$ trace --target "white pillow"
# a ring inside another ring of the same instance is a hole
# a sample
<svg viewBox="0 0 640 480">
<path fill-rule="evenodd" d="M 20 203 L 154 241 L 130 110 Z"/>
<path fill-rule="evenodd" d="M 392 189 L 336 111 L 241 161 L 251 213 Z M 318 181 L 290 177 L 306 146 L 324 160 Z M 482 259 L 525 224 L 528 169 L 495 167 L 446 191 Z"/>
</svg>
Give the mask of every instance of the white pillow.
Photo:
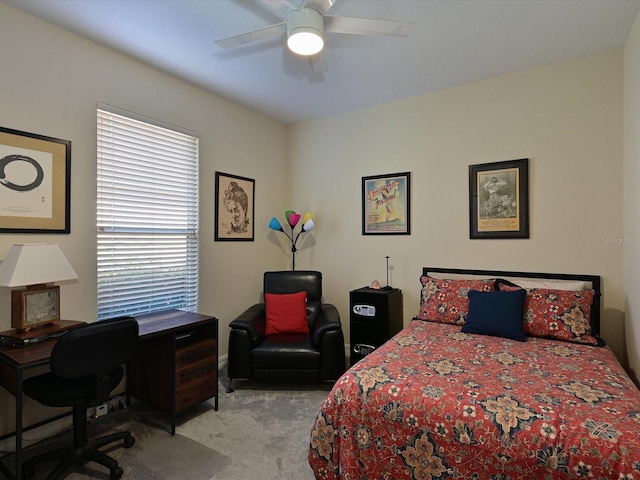
<svg viewBox="0 0 640 480">
<path fill-rule="evenodd" d="M 504 279 L 508 280 L 524 289 L 533 289 L 537 288 L 544 289 L 551 289 L 567 291 L 578 291 L 592 289 L 591 282 L 572 280 L 537 279 L 523 278 L 513 278 L 507 277 Z"/>
<path fill-rule="evenodd" d="M 591 282 L 575 280 L 547 279 L 526 278 L 518 277 L 500 277 L 526 289 L 540 288 L 545 289 L 552 289 L 570 291 L 575 291 L 588 290 L 593 288 Z M 429 272 L 428 275 L 433 278 L 446 279 L 487 279 L 494 278 L 496 276 L 464 274 L 458 274 L 435 272 Z"/>
</svg>

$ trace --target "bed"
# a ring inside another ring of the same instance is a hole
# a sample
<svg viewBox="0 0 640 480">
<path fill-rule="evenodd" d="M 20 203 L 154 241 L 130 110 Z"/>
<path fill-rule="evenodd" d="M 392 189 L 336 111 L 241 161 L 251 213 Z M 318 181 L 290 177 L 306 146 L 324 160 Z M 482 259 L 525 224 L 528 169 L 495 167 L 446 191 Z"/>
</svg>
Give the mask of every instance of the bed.
<svg viewBox="0 0 640 480">
<path fill-rule="evenodd" d="M 640 479 L 640 393 L 598 335 L 600 318 L 600 276 L 434 268 L 424 268 L 421 278 L 421 299 L 416 315 L 401 332 L 350 368 L 335 384 L 322 406 L 311 431 L 308 460 L 317 479 L 466 479 L 489 480 L 594 478 L 599 479 Z"/>
</svg>

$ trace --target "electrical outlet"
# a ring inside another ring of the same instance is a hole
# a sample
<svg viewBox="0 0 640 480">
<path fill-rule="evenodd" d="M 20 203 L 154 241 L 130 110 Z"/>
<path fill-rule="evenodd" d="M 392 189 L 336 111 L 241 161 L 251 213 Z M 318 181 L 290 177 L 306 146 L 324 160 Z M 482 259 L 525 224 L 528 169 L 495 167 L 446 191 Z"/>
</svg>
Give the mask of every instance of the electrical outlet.
<svg viewBox="0 0 640 480">
<path fill-rule="evenodd" d="M 121 396 L 117 395 L 112 398 L 111 398 L 109 402 L 110 406 L 111 406 L 110 411 L 120 410 L 124 408 L 126 408 L 126 404 L 125 399 Z"/>
<path fill-rule="evenodd" d="M 108 404 L 105 403 L 105 404 L 98 405 L 96 408 L 96 412 L 95 413 L 96 417 L 100 417 L 107 414 L 109 411 Z"/>
</svg>

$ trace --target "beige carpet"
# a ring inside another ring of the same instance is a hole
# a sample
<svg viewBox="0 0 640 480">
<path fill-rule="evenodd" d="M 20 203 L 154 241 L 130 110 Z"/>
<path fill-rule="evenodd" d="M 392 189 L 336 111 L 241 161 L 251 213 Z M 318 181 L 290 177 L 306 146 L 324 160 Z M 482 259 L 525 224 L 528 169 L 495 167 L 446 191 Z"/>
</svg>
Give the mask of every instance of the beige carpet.
<svg viewBox="0 0 640 480">
<path fill-rule="evenodd" d="M 172 436 L 165 430 L 139 419 L 134 409 L 132 414 L 128 411 L 115 413 L 112 419 L 95 427 L 97 432 L 106 433 L 111 430 L 109 424 L 117 424 L 117 430 L 130 430 L 136 440 L 133 447 L 126 449 L 121 447 L 122 442 L 114 443 L 112 447 L 103 450 L 117 460 L 124 471 L 123 479 L 142 480 L 173 480 L 177 479 L 194 480 L 209 480 L 231 463 L 231 458 L 179 434 Z M 89 462 L 81 469 L 66 478 L 70 480 L 91 479 L 106 480 L 110 478 L 107 468 Z M 54 468 L 55 464 L 38 464 L 33 480 L 43 479 Z M 71 440 L 70 432 L 66 432 L 59 440 L 67 439 Z"/>
<path fill-rule="evenodd" d="M 166 431 L 148 425 L 139 421 L 133 421 L 129 424 L 122 427 L 131 431 L 136 439 L 136 444 L 130 449 L 120 448 L 109 453 L 116 458 L 125 472 L 122 478 L 141 480 L 151 479 L 164 480 L 186 479 L 201 480 L 209 480 L 231 463 L 231 458 L 179 434 L 172 436 Z"/>
<path fill-rule="evenodd" d="M 211 477 L 216 480 L 311 480 L 315 478 L 308 464 L 307 456 L 311 429 L 322 404 L 331 388 L 332 384 L 276 384 L 239 381 L 234 383 L 235 392 L 227 394 L 221 384 L 218 412 L 206 409 L 178 426 L 177 432 L 231 458 L 231 463 Z M 226 373 L 222 368 L 219 376 L 226 381 Z"/>
<path fill-rule="evenodd" d="M 113 428 L 132 431 L 136 444 L 130 449 L 112 448 L 108 453 L 119 461 L 124 471 L 123 480 L 315 480 L 307 460 L 310 431 L 321 406 L 331 388 L 332 384 L 279 384 L 238 381 L 234 383 L 235 392 L 225 393 L 227 379 L 225 370 L 221 367 L 219 391 L 219 411 L 213 411 L 213 399 L 180 414 L 175 437 L 168 433 L 168 416 L 136 403 L 132 408 L 119 411 L 103 417 L 94 428 L 104 429 Z M 89 479 L 107 480 L 110 476 L 104 467 L 88 464 L 84 469 L 66 478 L 70 480 Z M 40 480 L 51 466 L 38 469 L 34 480 Z"/>
</svg>

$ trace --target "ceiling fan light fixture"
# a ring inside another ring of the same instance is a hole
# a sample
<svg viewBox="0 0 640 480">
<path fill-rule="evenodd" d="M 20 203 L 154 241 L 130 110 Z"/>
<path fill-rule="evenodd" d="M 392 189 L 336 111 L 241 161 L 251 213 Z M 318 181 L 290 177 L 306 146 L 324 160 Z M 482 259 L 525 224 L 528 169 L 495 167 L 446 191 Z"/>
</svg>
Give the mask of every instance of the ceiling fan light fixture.
<svg viewBox="0 0 640 480">
<path fill-rule="evenodd" d="M 308 8 L 302 8 L 300 9 L 291 11 L 287 19 L 287 44 L 289 49 L 296 54 L 307 56 L 316 54 L 322 50 L 324 45 L 323 35 L 324 31 L 324 18 L 318 11 Z"/>
<path fill-rule="evenodd" d="M 314 55 L 322 50 L 324 43 L 322 38 L 317 31 L 303 27 L 296 30 L 293 34 L 289 36 L 287 43 L 289 49 L 294 53 L 305 56 Z"/>
</svg>

